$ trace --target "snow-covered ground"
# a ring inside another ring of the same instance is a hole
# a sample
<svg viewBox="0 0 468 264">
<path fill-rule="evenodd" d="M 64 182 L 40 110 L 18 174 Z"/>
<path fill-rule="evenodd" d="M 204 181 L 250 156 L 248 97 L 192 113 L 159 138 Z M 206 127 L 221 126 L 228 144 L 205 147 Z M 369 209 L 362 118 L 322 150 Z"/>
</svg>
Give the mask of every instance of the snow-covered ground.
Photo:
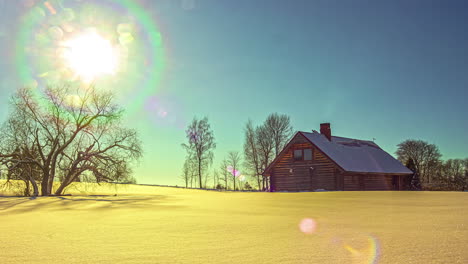
<svg viewBox="0 0 468 264">
<path fill-rule="evenodd" d="M 67 192 L 74 196 L 29 198 L 15 197 L 0 197 L 0 263 L 276 263 L 468 263 L 468 193 L 453 192 L 341 192 L 293 193 L 243 193 L 188 190 L 176 188 L 128 185 L 108 185 L 76 184 L 76 188 L 70 188 Z"/>
</svg>

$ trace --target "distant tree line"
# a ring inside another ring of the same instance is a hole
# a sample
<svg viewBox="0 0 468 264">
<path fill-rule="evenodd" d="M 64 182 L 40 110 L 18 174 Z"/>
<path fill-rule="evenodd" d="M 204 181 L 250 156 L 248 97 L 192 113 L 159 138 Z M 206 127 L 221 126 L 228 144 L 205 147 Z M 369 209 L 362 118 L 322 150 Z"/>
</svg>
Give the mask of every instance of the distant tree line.
<svg viewBox="0 0 468 264">
<path fill-rule="evenodd" d="M 408 139 L 397 145 L 397 149 L 396 154 L 398 159 L 415 173 L 414 174 L 411 180 L 411 189 L 434 190 L 444 190 L 449 191 L 453 190 L 464 191 L 468 189 L 468 158 L 462 159 L 454 159 L 442 160 L 442 155 L 437 146 L 422 140 L 418 140 Z"/>
<path fill-rule="evenodd" d="M 131 163 L 142 156 L 141 143 L 135 130 L 123 127 L 122 121 L 123 110 L 114 101 L 112 93 L 100 92 L 93 87 L 84 90 L 67 85 L 47 88 L 41 96 L 26 88 L 18 90 L 11 100 L 11 113 L 7 120 L 0 129 L 0 176 L 6 179 L 8 185 L 13 180 L 23 181 L 25 185 L 24 195 L 61 195 L 67 186 L 77 181 L 85 180 L 97 182 L 136 182 L 131 175 Z"/>
<path fill-rule="evenodd" d="M 243 152 L 237 151 L 229 151 L 220 163 L 218 168 L 214 168 L 211 174 L 209 172 L 214 157 L 213 152 L 216 146 L 215 139 L 207 118 L 199 119 L 195 117 L 189 125 L 186 131 L 186 136 L 187 142 L 182 144 L 187 154 L 184 163 L 181 177 L 186 187 L 198 186 L 200 188 L 207 188 L 207 183 L 213 180 L 213 187 L 217 189 L 234 190 L 269 190 L 269 182 L 266 177 L 261 176 L 263 172 L 281 150 L 293 134 L 293 130 L 289 116 L 283 114 L 271 113 L 261 125 L 255 126 L 251 120 L 246 121 L 244 132 L 244 137 Z M 252 180 L 254 183 L 253 187 L 248 180 Z"/>
</svg>

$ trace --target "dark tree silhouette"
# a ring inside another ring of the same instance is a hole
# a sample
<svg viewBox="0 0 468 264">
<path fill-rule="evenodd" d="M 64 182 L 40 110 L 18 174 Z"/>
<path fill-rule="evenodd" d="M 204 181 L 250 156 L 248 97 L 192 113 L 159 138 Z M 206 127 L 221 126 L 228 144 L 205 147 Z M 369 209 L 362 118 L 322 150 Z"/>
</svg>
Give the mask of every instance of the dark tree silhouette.
<svg viewBox="0 0 468 264">
<path fill-rule="evenodd" d="M 406 167 L 412 171 L 413 171 L 413 174 L 411 178 L 410 184 L 410 188 L 413 190 L 421 190 L 421 185 L 418 172 L 414 162 L 412 158 L 409 158 L 406 164 Z"/>
<path fill-rule="evenodd" d="M 266 129 L 270 135 L 270 139 L 273 141 L 273 145 L 275 153 L 275 156 L 277 156 L 287 142 L 287 141 L 292 135 L 293 131 L 290 119 L 290 117 L 284 114 L 273 113 L 268 116 L 264 123 Z"/>
<path fill-rule="evenodd" d="M 240 168 L 241 157 L 239 153 L 240 152 L 236 152 L 232 151 L 228 153 L 228 157 L 227 161 L 230 167 L 231 166 L 232 166 L 232 170 L 231 175 L 233 180 L 234 190 L 238 190 L 236 188 L 236 179 L 237 177 L 236 172 L 240 170 L 239 166 Z"/>
<path fill-rule="evenodd" d="M 251 120 L 248 121 L 244 130 L 245 135 L 244 140 L 244 166 L 250 176 L 254 177 L 257 181 L 257 185 L 259 190 L 261 189 L 261 182 L 260 178 L 263 171 L 261 166 L 259 146 L 257 140 L 256 131 L 253 125 Z"/>
<path fill-rule="evenodd" d="M 209 167 L 213 161 L 213 151 L 216 147 L 216 144 L 214 140 L 214 136 L 209 123 L 207 117 L 200 120 L 198 120 L 195 116 L 191 123 L 188 127 L 186 131 L 186 136 L 189 143 L 181 145 L 186 149 L 188 156 L 193 157 L 197 170 L 199 183 L 199 187 L 203 189 L 203 174 Z"/>
<path fill-rule="evenodd" d="M 190 181 L 191 183 L 193 182 L 193 178 L 195 174 L 194 172 L 195 170 L 194 161 L 192 157 L 188 156 L 185 160 L 184 163 L 181 178 L 184 182 L 186 189 L 188 186 Z M 191 186 L 192 188 L 192 183 Z"/>
<path fill-rule="evenodd" d="M 229 166 L 228 162 L 226 158 L 224 158 L 221 162 L 219 169 L 220 175 L 222 176 L 221 179 L 224 183 L 224 186 L 227 191 L 229 188 L 229 183 L 228 179 L 229 173 L 227 170 L 228 165 Z"/>
<path fill-rule="evenodd" d="M 56 87 L 50 87 L 45 90 L 44 97 L 40 98 L 27 88 L 20 89 L 12 99 L 13 112 L 3 129 L 7 130 L 0 135 L 0 141 L 9 143 L 0 150 L 0 156 L 2 164 L 14 162 L 34 167 L 34 173 L 28 179 L 40 180 L 41 196 L 50 195 L 53 190 L 53 182 L 58 177 L 61 183 L 55 194 L 60 195 L 67 186 L 78 179 L 82 175 L 93 176 L 96 181 L 128 181 L 131 177 L 131 162 L 141 157 L 141 145 L 135 130 L 127 129 L 122 126 L 121 122 L 123 110 L 114 103 L 113 95 L 110 93 L 98 92 L 93 86 L 83 91 L 67 85 Z M 21 134 L 21 140 L 25 143 L 20 143 L 14 138 L 14 134 Z M 7 125 L 15 122 L 21 122 L 19 126 Z"/>
<path fill-rule="evenodd" d="M 435 173 L 439 167 L 441 155 L 437 146 L 426 142 L 421 140 L 406 140 L 396 146 L 398 147 L 396 154 L 399 160 L 403 163 L 411 159 L 413 160 L 416 170 L 421 178 L 422 185 L 430 183 L 433 178 L 435 178 Z"/>
</svg>

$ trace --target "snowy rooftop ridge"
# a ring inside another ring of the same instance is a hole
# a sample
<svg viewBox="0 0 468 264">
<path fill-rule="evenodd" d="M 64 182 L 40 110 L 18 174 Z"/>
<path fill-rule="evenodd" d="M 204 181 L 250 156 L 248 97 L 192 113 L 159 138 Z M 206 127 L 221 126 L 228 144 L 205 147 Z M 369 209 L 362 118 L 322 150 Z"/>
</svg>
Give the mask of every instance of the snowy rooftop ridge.
<svg viewBox="0 0 468 264">
<path fill-rule="evenodd" d="M 361 140 L 341 137 L 332 136 L 330 141 L 322 134 L 315 131 L 313 132 L 299 132 L 315 145 L 330 158 L 346 171 L 351 172 L 373 173 L 406 174 L 412 174 L 412 172 L 392 156 L 383 150 L 376 144 L 372 141 Z"/>
</svg>

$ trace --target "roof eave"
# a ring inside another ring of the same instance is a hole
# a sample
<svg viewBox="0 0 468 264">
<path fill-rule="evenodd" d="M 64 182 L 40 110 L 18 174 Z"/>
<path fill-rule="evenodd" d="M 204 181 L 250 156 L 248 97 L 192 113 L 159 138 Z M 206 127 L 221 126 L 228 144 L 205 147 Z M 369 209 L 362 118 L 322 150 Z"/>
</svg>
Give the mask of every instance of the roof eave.
<svg viewBox="0 0 468 264">
<path fill-rule="evenodd" d="M 372 174 L 379 175 L 397 175 L 401 176 L 406 175 L 411 175 L 414 173 L 412 172 L 403 173 L 401 172 L 371 172 L 353 171 L 345 171 L 345 173 L 365 174 L 368 175 Z"/>
</svg>

